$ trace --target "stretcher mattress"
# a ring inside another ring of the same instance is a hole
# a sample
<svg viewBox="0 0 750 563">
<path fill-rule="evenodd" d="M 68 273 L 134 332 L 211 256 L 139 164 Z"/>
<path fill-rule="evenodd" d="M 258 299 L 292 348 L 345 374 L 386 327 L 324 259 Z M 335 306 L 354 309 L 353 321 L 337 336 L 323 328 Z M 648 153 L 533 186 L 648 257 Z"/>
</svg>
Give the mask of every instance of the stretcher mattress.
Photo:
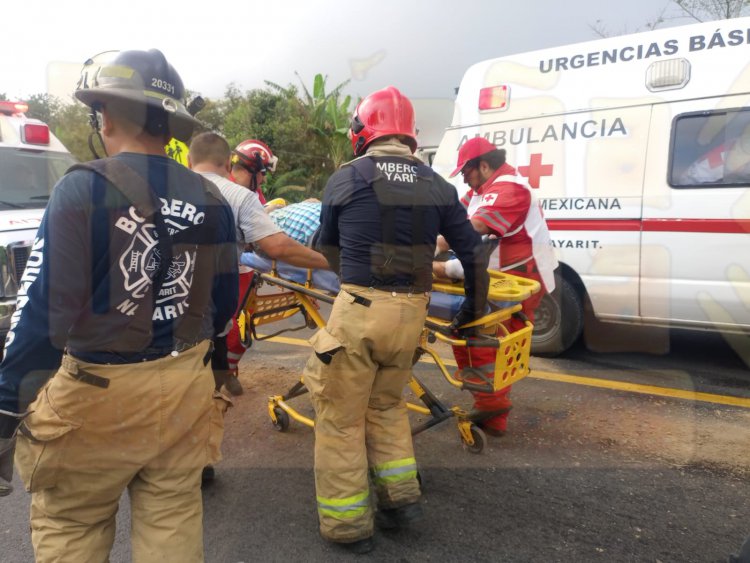
<svg viewBox="0 0 750 563">
<path fill-rule="evenodd" d="M 433 290 L 431 294 L 428 315 L 434 317 L 445 320 L 452 320 L 460 309 L 464 301 L 464 295 Z M 339 278 L 330 270 L 312 270 L 312 284 L 314 289 L 337 295 L 340 288 Z M 277 261 L 275 265 L 277 274 L 284 279 L 303 285 L 308 281 L 308 270 Z M 267 273 L 272 271 L 274 263 L 269 259 L 252 252 L 244 252 L 241 257 L 241 263 L 259 272 Z M 492 300 L 493 308 L 501 309 L 515 305 L 519 301 L 500 301 Z M 490 312 L 489 305 L 486 312 Z"/>
</svg>

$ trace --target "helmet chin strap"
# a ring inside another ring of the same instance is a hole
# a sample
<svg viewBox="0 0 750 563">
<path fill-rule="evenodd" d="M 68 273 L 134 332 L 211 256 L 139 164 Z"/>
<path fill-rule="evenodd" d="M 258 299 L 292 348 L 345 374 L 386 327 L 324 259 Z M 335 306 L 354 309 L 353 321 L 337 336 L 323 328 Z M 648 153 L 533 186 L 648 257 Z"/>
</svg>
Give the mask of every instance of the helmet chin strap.
<svg viewBox="0 0 750 563">
<path fill-rule="evenodd" d="M 98 138 L 99 143 L 103 150 L 105 158 L 108 156 L 101 134 L 99 120 L 97 116 L 97 111 L 93 108 L 92 108 L 89 115 L 89 122 L 92 129 L 88 136 L 88 146 L 95 160 L 98 160 L 102 158 L 97 151 L 94 144 L 94 137 Z"/>
<path fill-rule="evenodd" d="M 256 152 L 254 156 L 255 165 L 256 171 L 254 172 L 247 168 L 251 175 L 251 181 L 250 190 L 256 193 L 258 189 L 257 176 L 264 168 L 264 164 L 260 154 Z"/>
<path fill-rule="evenodd" d="M 356 143 L 356 148 L 354 152 L 356 156 L 360 156 L 360 154 L 365 143 L 365 137 L 363 136 L 359 136 Z"/>
</svg>

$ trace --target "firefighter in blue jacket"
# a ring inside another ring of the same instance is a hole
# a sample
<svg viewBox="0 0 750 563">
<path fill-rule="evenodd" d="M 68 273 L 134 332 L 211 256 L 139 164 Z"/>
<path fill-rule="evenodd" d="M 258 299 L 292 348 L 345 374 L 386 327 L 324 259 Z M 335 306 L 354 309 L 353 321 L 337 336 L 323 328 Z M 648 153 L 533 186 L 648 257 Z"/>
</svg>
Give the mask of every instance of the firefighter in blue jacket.
<svg viewBox="0 0 750 563">
<path fill-rule="evenodd" d="M 329 178 L 322 203 L 319 247 L 334 271 L 339 272 L 342 284 L 326 327 L 311 339 L 313 350 L 303 374 L 315 408 L 315 479 L 321 536 L 356 553 L 370 552 L 375 521 L 382 528 L 397 528 L 421 517 L 420 494 L 409 424 L 402 392 L 410 377 L 414 356 L 426 316 L 432 281 L 432 262 L 438 233 L 443 234 L 468 272 L 465 279 L 466 300 L 453 325 L 457 327 L 483 315 L 488 287 L 487 266 L 479 238 L 458 200 L 456 190 L 413 155 L 417 145 L 412 103 L 392 86 L 365 97 L 355 111 L 350 132 L 355 158 Z M 368 470 L 377 491 L 377 517 L 369 497 Z"/>
<path fill-rule="evenodd" d="M 124 488 L 129 490 L 132 515 L 132 556 L 134 561 L 203 561 L 201 469 L 216 459 L 223 400 L 215 397 L 210 360 L 212 336 L 223 331 L 236 308 L 237 267 L 232 213 L 214 186 L 165 155 L 164 146 L 171 137 L 187 141 L 196 123 L 183 104 L 184 88 L 179 76 L 160 51 L 123 51 L 107 63 L 86 62 L 75 96 L 91 109 L 92 137 L 98 137 L 109 158 L 75 167 L 55 185 L 24 273 L 0 371 L 0 478 L 10 481 L 14 441 L 16 466 L 31 496 L 32 541 L 37 561 L 106 561 L 115 535 L 115 513 Z"/>
</svg>

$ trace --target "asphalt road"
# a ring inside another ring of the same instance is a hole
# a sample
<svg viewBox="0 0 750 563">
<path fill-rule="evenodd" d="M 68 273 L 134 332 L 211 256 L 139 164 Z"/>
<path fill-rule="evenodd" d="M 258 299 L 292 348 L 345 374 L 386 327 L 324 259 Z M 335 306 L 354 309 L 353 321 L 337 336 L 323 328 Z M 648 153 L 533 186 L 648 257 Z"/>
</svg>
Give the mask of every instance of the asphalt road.
<svg viewBox="0 0 750 563">
<path fill-rule="evenodd" d="M 640 353 L 615 351 L 593 354 L 580 346 L 564 360 L 533 359 L 532 366 L 538 373 L 564 373 L 582 377 L 568 382 L 530 376 L 515 386 L 511 431 L 505 438 L 490 438 L 482 455 L 469 454 L 462 446 L 454 423 L 450 420 L 415 437 L 415 448 L 423 483 L 426 519 L 412 531 L 376 535 L 377 550 L 362 560 L 407 562 L 428 561 L 721 562 L 737 549 L 750 530 L 750 406 L 736 406 L 581 384 L 591 378 L 616 382 L 662 385 L 748 398 L 745 361 L 720 339 L 676 336 L 669 339 L 670 351 Z M 217 468 L 217 480 L 204 491 L 206 560 L 214 562 L 287 561 L 349 561 L 354 557 L 322 541 L 317 533 L 312 470 L 313 430 L 293 420 L 287 433 L 276 432 L 270 424 L 266 408 L 268 395 L 282 393 L 295 382 L 309 350 L 296 344 L 256 343 L 243 360 L 241 378 L 246 391 L 228 415 L 223 461 Z M 20 491 L 0 501 L 0 561 L 23 562 L 33 560 L 28 533 L 28 495 Z M 417 370 L 427 385 L 448 405 L 470 406 L 470 397 L 445 383 L 431 365 L 419 363 Z M 119 529 L 111 561 L 129 561 L 127 496 L 118 516 Z M 303 414 L 312 415 L 306 396 L 293 401 Z M 292 335 L 304 339 L 305 332 Z"/>
</svg>

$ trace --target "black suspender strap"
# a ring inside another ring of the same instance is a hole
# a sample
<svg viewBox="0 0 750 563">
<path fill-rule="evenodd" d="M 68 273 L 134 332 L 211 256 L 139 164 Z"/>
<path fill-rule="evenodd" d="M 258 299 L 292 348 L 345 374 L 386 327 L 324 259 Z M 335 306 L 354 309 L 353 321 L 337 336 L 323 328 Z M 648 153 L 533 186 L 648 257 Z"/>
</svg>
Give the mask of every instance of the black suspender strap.
<svg viewBox="0 0 750 563">
<path fill-rule="evenodd" d="M 174 254 L 173 247 L 179 244 L 193 247 L 195 251 L 195 264 L 191 286 L 187 298 L 189 307 L 174 332 L 175 347 L 185 343 L 194 343 L 201 327 L 204 312 L 210 298 L 212 281 L 216 266 L 214 249 L 208 244 L 200 242 L 209 239 L 208 233 L 214 232 L 218 224 L 218 210 L 223 201 L 216 187 L 200 175 L 206 198 L 205 221 L 188 230 L 179 232 L 170 236 L 160 210 L 161 206 L 145 178 L 122 161 L 112 158 L 108 158 L 74 165 L 67 171 L 84 170 L 93 172 L 103 177 L 121 193 L 133 206 L 142 218 L 153 223 L 158 236 L 159 268 L 153 280 L 151 290 L 154 307 L 167 278 Z M 138 314 L 141 310 L 150 313 L 148 308 L 139 307 L 128 330 L 132 335 L 148 335 L 148 341 L 142 345 L 148 346 L 152 334 L 151 315 Z"/>
</svg>

